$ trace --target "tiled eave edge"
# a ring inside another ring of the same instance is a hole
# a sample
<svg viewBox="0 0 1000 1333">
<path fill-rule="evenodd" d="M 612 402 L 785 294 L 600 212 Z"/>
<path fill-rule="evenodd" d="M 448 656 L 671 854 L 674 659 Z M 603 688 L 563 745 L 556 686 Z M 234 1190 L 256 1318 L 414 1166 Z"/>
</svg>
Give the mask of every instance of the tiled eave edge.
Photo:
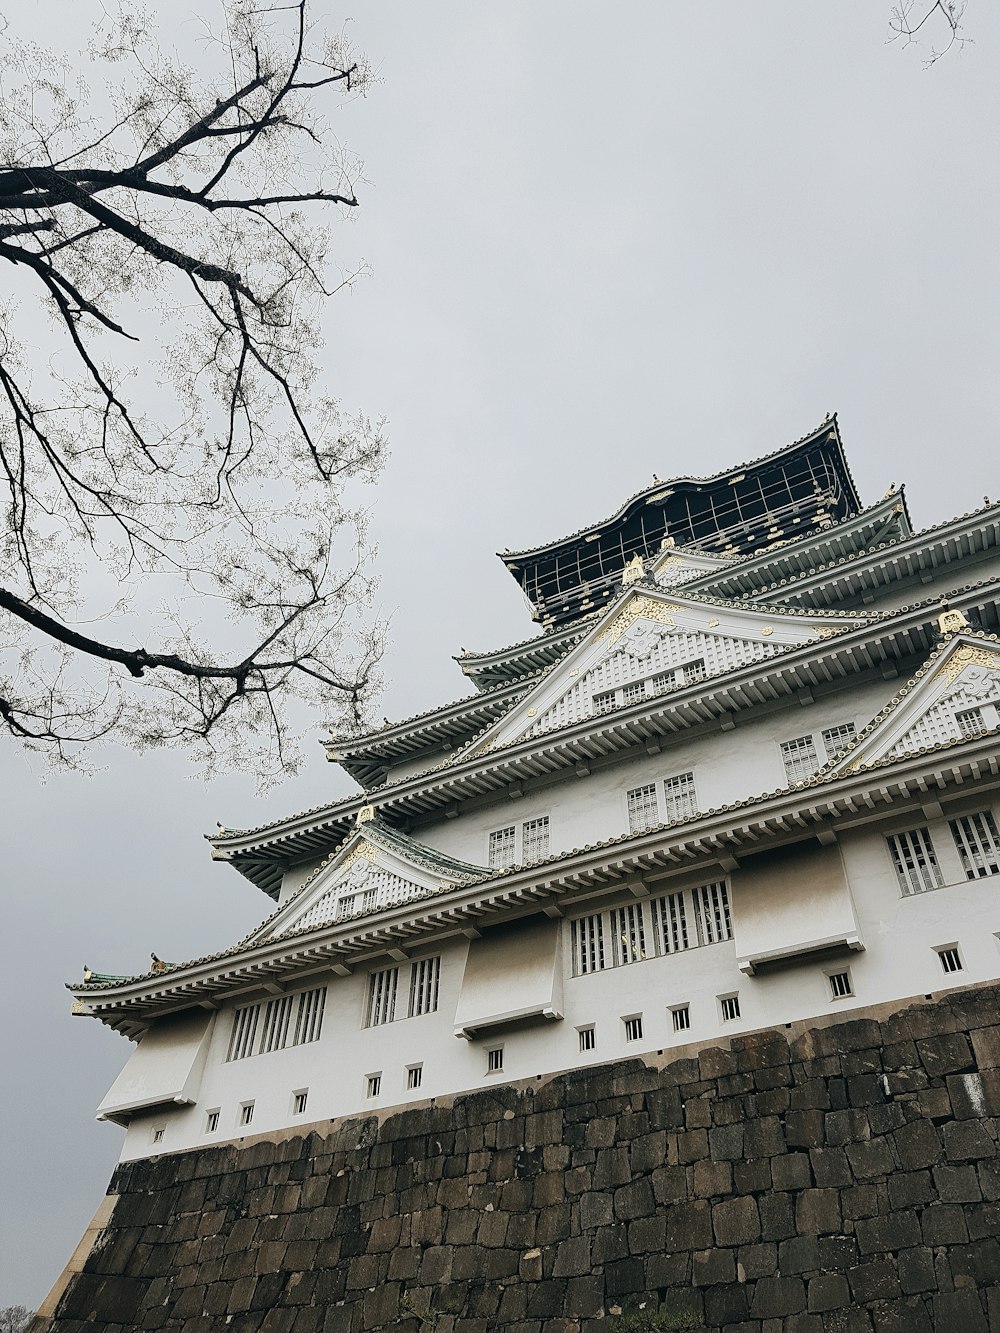
<svg viewBox="0 0 1000 1333">
<path fill-rule="evenodd" d="M 585 719 L 571 727 L 537 735 L 515 745 L 468 758 L 331 805 L 322 806 L 260 829 L 209 835 L 213 858 L 227 861 L 271 896 L 276 898 L 284 869 L 296 862 L 328 853 L 350 830 L 359 809 L 372 800 L 383 815 L 405 819 L 437 810 L 445 816 L 456 801 L 512 788 L 517 782 L 580 764 L 613 751 L 658 742 L 674 732 L 708 723 L 720 726 L 737 722 L 739 715 L 767 700 L 792 697 L 830 679 L 833 668 L 841 678 L 887 661 L 930 653 L 936 634 L 936 599 L 888 618 L 795 648 L 707 681 L 594 718 Z M 949 602 L 957 609 L 971 608 L 1000 595 L 1000 581 L 953 594 Z"/>
<path fill-rule="evenodd" d="M 725 591 L 731 596 L 741 596 L 745 602 L 765 601 L 812 609 L 828 607 L 831 600 L 882 592 L 900 580 L 900 567 L 904 579 L 938 571 L 954 561 L 967 559 L 1000 548 L 1000 503 L 961 516 L 941 525 L 901 538 L 890 539 L 858 555 L 849 555 L 839 560 L 765 586 L 740 588 L 735 577 Z M 718 587 L 699 582 L 703 590 L 722 596 L 724 580 L 718 579 Z M 689 591 L 696 592 L 696 585 L 685 585 Z"/>
<path fill-rule="evenodd" d="M 538 865 L 513 869 L 479 884 L 434 893 L 367 917 L 328 925 L 296 935 L 243 946 L 158 974 L 115 983 L 69 985 L 78 1009 L 121 1031 L 138 1031 L 151 1018 L 194 1005 L 215 1009 L 223 998 L 262 988 L 281 988 L 285 978 L 300 982 L 309 972 L 336 970 L 347 974 L 357 964 L 463 933 L 470 937 L 497 919 L 544 912 L 556 917 L 571 909 L 575 900 L 622 886 L 644 896 L 654 882 L 718 867 L 726 874 L 738 867 L 739 856 L 816 836 L 830 842 L 844 828 L 914 813 L 939 815 L 939 802 L 969 786 L 979 794 L 1000 784 L 996 733 L 923 751 L 902 759 L 888 759 L 848 775 L 819 777 L 678 823 L 576 849 Z"/>
</svg>

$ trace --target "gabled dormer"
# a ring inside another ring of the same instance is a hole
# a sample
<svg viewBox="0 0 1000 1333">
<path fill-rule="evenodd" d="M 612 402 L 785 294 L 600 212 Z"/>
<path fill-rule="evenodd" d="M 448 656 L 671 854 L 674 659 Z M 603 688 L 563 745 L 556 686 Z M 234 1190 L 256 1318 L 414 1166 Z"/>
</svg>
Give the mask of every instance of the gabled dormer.
<svg viewBox="0 0 1000 1333">
<path fill-rule="evenodd" d="M 366 915 L 397 904 L 440 893 L 489 878 L 497 871 L 461 861 L 427 846 L 386 825 L 369 806 L 359 812 L 355 829 L 339 849 L 317 868 L 295 895 L 248 938 L 248 942 L 257 942 L 314 929 L 357 916 Z"/>
<path fill-rule="evenodd" d="M 1000 637 L 972 631 L 960 612 L 945 612 L 940 619 L 946 637 L 921 669 L 830 767 L 831 774 L 843 774 L 951 744 L 956 744 L 1000 729 Z"/>
<path fill-rule="evenodd" d="M 780 653 L 784 649 L 821 640 L 865 623 L 860 617 L 832 615 L 810 616 L 757 605 L 738 606 L 666 592 L 650 581 L 638 565 L 633 583 L 628 584 L 614 604 L 563 659 L 552 667 L 516 705 L 475 741 L 456 754 L 456 759 L 484 753 L 527 737 L 563 727 L 706 680 Z"/>
</svg>

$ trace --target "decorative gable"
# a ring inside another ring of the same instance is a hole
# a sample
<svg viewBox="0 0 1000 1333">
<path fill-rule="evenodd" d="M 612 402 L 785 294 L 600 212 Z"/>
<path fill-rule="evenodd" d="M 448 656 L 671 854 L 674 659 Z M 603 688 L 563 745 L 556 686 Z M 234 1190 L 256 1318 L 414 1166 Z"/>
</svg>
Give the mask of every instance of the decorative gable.
<svg viewBox="0 0 1000 1333">
<path fill-rule="evenodd" d="M 424 845 L 370 817 L 362 823 L 360 814 L 358 827 L 344 845 L 317 869 L 291 900 L 260 929 L 256 939 L 275 938 L 312 929 L 389 908 L 397 904 L 488 878 L 494 871 L 457 860 Z"/>
<path fill-rule="evenodd" d="M 754 605 L 735 607 L 717 602 L 668 595 L 645 581 L 631 583 L 613 607 L 561 662 L 553 666 L 542 681 L 470 748 L 454 758 L 480 753 L 612 711 L 770 657 L 788 647 L 805 644 L 865 622 L 851 617 L 823 618 Z"/>
<path fill-rule="evenodd" d="M 734 563 L 732 558 L 709 554 L 676 546 L 670 537 L 666 537 L 661 545 L 660 551 L 648 565 L 649 575 L 660 587 L 670 588 L 681 585 L 705 574 L 723 570 Z"/>
<path fill-rule="evenodd" d="M 922 669 L 859 736 L 851 748 L 832 766 L 833 772 L 844 773 L 946 744 L 960 742 L 1000 728 L 1000 638 L 957 633 L 937 649 Z"/>
</svg>

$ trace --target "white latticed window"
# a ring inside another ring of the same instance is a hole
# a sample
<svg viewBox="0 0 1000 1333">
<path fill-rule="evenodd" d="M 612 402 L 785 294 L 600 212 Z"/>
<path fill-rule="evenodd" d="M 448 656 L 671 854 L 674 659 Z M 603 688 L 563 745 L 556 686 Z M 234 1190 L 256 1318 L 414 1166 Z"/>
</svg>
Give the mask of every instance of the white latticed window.
<svg viewBox="0 0 1000 1333">
<path fill-rule="evenodd" d="M 513 866 L 516 860 L 516 826 L 510 826 L 489 833 L 489 866 L 496 868 L 503 868 Z"/>
<path fill-rule="evenodd" d="M 231 1061 L 267 1053 L 319 1039 L 327 987 L 320 987 L 297 995 L 285 995 L 265 1002 L 242 1007 L 236 1011 L 226 1060 Z"/>
<path fill-rule="evenodd" d="M 616 691 L 613 690 L 593 695 L 592 710 L 595 715 L 601 715 L 613 711 L 616 706 Z"/>
<path fill-rule="evenodd" d="M 549 854 L 549 816 L 544 816 L 525 822 L 522 826 L 522 862 L 527 863 L 543 859 Z"/>
<path fill-rule="evenodd" d="M 957 945 L 941 947 L 935 950 L 937 954 L 944 972 L 948 974 L 963 970 L 962 960 Z"/>
<path fill-rule="evenodd" d="M 215 1108 L 208 1111 L 206 1117 L 206 1133 L 210 1134 L 217 1132 L 220 1118 L 220 1108 Z"/>
<path fill-rule="evenodd" d="M 408 1016 L 412 1017 L 436 1011 L 438 1007 L 440 972 L 440 956 L 414 961 L 411 965 Z"/>
<path fill-rule="evenodd" d="M 309 1043 L 318 1040 L 321 1034 L 323 1016 L 325 1007 L 326 987 L 321 987 L 299 994 L 293 1044 L 297 1045 Z"/>
<path fill-rule="evenodd" d="M 370 1027 L 392 1022 L 395 1017 L 396 998 L 398 986 L 398 967 L 390 967 L 370 974 L 369 981 L 365 1026 Z"/>
<path fill-rule="evenodd" d="M 692 891 L 695 905 L 695 914 L 701 943 L 706 945 L 730 940 L 732 936 L 730 905 L 727 885 L 723 882 L 716 882 L 698 888 Z"/>
<path fill-rule="evenodd" d="M 633 833 L 642 831 L 660 822 L 655 784 L 649 784 L 627 791 L 626 796 L 629 824 L 629 831 Z"/>
<path fill-rule="evenodd" d="M 630 704 L 642 700 L 645 696 L 644 682 L 631 682 L 624 687 L 622 694 L 622 700 L 623 704 Z"/>
<path fill-rule="evenodd" d="M 626 1042 L 631 1042 L 641 1040 L 643 1036 L 642 1015 L 634 1015 L 623 1019 L 625 1038 Z"/>
<path fill-rule="evenodd" d="M 786 778 L 789 783 L 801 781 L 812 777 L 821 766 L 812 734 L 780 743 L 781 752 Z"/>
<path fill-rule="evenodd" d="M 900 887 L 905 896 L 941 887 L 944 883 L 927 827 L 919 827 L 904 833 L 889 836 L 886 840 Z"/>
<path fill-rule="evenodd" d="M 602 915 L 598 914 L 571 921 L 571 941 L 574 975 L 581 975 L 601 970 L 607 966 L 604 945 L 604 924 Z"/>
<path fill-rule="evenodd" d="M 684 684 L 691 684 L 706 678 L 706 667 L 704 659 L 697 659 L 684 665 L 681 669 Z"/>
<path fill-rule="evenodd" d="M 621 906 L 570 921 L 573 974 L 578 976 L 611 967 L 624 965 L 732 939 L 732 931 L 728 888 L 724 881 Z"/>
<path fill-rule="evenodd" d="M 856 733 L 856 727 L 852 721 L 823 730 L 821 736 L 827 762 L 836 757 L 846 749 L 854 740 Z"/>
<path fill-rule="evenodd" d="M 247 1126 L 252 1122 L 255 1105 L 253 1101 L 241 1104 L 239 1119 L 240 1126 Z"/>
<path fill-rule="evenodd" d="M 293 1005 L 293 996 L 286 995 L 266 1002 L 264 1012 L 260 1044 L 259 1053 L 267 1053 L 286 1046 Z"/>
<path fill-rule="evenodd" d="M 615 966 L 642 960 L 646 958 L 645 929 L 641 903 L 634 903 L 610 911 L 610 918 Z"/>
<path fill-rule="evenodd" d="M 254 1053 L 255 1044 L 260 1008 L 259 1003 L 237 1009 L 235 1015 L 226 1061 L 232 1061 L 248 1057 Z"/>
<path fill-rule="evenodd" d="M 986 730 L 985 720 L 981 708 L 972 708 L 956 712 L 955 717 L 963 738 L 973 738 L 979 736 Z"/>
<path fill-rule="evenodd" d="M 407 1068 L 407 1090 L 414 1090 L 420 1087 L 422 1083 L 422 1065 L 415 1065 Z"/>
<path fill-rule="evenodd" d="M 664 779 L 664 787 L 666 820 L 669 822 L 691 817 L 698 813 L 693 771 Z"/>
<path fill-rule="evenodd" d="M 968 880 L 1000 873 L 1000 836 L 993 814 L 988 810 L 950 820 L 949 825 Z"/>
</svg>

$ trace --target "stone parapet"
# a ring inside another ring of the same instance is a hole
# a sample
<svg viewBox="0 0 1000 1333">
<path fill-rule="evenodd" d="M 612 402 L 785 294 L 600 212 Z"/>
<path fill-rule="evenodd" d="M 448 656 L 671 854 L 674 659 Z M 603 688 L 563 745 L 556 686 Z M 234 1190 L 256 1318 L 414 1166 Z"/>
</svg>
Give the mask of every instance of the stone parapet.
<svg viewBox="0 0 1000 1333">
<path fill-rule="evenodd" d="M 748 1033 L 721 1047 L 586 1068 L 527 1085 L 505 1085 L 388 1115 L 314 1125 L 309 1133 L 259 1139 L 127 1163 L 117 1168 L 88 1251 L 82 1244 L 32 1333 L 167 1331 L 174 1333 L 371 1333 L 396 1328 L 441 1333 L 589 1333 L 604 1329 L 707 1328 L 736 1333 L 921 1333 L 926 1329 L 982 1333 L 1000 1329 L 1000 986 L 986 986 L 854 1015 L 845 1023 Z"/>
</svg>

